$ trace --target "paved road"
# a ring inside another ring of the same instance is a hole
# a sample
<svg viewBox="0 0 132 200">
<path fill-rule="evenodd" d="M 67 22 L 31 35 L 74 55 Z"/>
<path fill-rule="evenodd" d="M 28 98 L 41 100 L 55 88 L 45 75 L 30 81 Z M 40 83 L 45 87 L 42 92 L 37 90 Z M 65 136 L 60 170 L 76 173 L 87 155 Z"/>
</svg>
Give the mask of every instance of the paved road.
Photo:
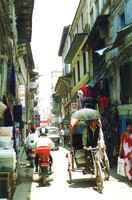
<svg viewBox="0 0 132 200">
<path fill-rule="evenodd" d="M 38 178 L 38 174 L 34 173 L 34 170 L 28 166 L 28 161 L 26 161 L 25 153 L 22 154 L 22 158 L 20 163 L 20 167 L 18 177 L 18 181 L 16 189 L 13 200 L 38 200 L 47 198 L 49 200 L 62 200 L 60 199 L 67 200 L 75 199 L 78 200 L 83 199 L 87 199 L 91 198 L 93 200 L 116 200 L 118 199 L 123 200 L 128 197 L 131 198 L 132 190 L 132 183 L 128 183 L 126 179 L 116 174 L 116 168 L 111 168 L 111 173 L 110 180 L 104 182 L 103 194 L 98 193 L 93 187 L 96 186 L 95 179 L 82 174 L 81 172 L 73 172 L 72 175 L 73 183 L 71 184 L 68 183 L 69 177 L 67 170 L 67 163 L 68 165 L 67 159 L 65 156 L 69 151 L 61 146 L 59 151 L 52 151 L 54 162 L 53 168 L 54 172 L 51 176 L 52 180 L 48 186 L 44 187 L 39 184 Z"/>
</svg>

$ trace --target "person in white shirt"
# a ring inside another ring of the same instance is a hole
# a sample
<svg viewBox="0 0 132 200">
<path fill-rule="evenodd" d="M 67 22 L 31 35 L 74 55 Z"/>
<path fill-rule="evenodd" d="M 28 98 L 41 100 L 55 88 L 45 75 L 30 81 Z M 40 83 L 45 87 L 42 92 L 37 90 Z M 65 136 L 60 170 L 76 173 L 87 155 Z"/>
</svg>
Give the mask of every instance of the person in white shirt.
<svg viewBox="0 0 132 200">
<path fill-rule="evenodd" d="M 30 133 L 26 139 L 25 144 L 28 149 L 35 149 L 37 147 L 37 143 L 38 137 L 36 133 Z"/>
<path fill-rule="evenodd" d="M 27 157 L 27 160 L 31 159 L 29 157 L 29 153 L 31 149 L 36 149 L 37 145 L 38 137 L 36 133 L 34 128 L 33 127 L 31 131 L 30 131 L 28 136 L 27 137 L 25 141 L 25 149 Z"/>
<path fill-rule="evenodd" d="M 51 139 L 47 137 L 49 136 L 46 135 L 46 133 L 41 133 L 41 134 L 37 141 L 37 147 L 42 146 L 48 146 L 51 148 L 49 149 L 54 149 L 55 146 Z"/>
</svg>

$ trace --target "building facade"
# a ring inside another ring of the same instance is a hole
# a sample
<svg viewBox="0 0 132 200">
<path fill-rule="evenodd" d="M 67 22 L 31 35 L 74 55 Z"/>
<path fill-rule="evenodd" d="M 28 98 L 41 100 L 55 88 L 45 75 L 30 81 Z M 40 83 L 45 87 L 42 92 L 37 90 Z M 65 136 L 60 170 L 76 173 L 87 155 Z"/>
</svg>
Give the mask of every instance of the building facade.
<svg viewBox="0 0 132 200">
<path fill-rule="evenodd" d="M 70 118 L 72 113 L 71 104 L 76 102 L 78 105 L 78 109 L 86 107 L 90 107 L 99 110 L 103 120 L 107 121 L 107 128 L 111 138 L 114 141 L 113 150 L 114 146 L 119 147 L 119 134 L 125 131 L 127 123 L 132 123 L 132 103 L 131 105 L 132 91 L 131 85 L 132 69 L 131 60 L 132 54 L 131 50 L 132 40 L 132 16 L 131 12 L 132 4 L 131 0 L 120 0 L 116 1 L 110 0 L 85 0 L 80 2 L 72 23 L 67 32 L 64 29 L 61 40 L 59 52 L 63 62 L 63 68 L 68 64 L 71 68 L 71 75 L 69 78 L 69 85 L 66 87 L 61 84 L 67 78 L 64 76 L 59 78 L 56 87 L 56 93 L 60 95 L 65 104 L 61 106 L 64 108 L 64 115 L 63 119 L 68 118 L 70 123 Z"/>
<path fill-rule="evenodd" d="M 35 83 L 38 73 L 33 71 L 35 67 L 32 55 L 31 46 L 30 47 L 32 28 L 32 16 L 34 5 L 34 1 L 25 1 L 17 0 L 19 1 L 9 0 L 1 0 L 0 3 L 0 88 L 0 100 L 1 106 L 0 110 L 1 114 L 0 119 L 0 127 L 5 127 L 12 126 L 14 129 L 13 137 L 14 141 L 14 147 L 18 154 L 19 150 L 17 150 L 19 143 L 19 138 L 22 138 L 22 143 L 25 140 L 28 130 L 34 123 L 33 119 L 35 103 L 36 103 L 35 95 L 38 87 Z"/>
</svg>

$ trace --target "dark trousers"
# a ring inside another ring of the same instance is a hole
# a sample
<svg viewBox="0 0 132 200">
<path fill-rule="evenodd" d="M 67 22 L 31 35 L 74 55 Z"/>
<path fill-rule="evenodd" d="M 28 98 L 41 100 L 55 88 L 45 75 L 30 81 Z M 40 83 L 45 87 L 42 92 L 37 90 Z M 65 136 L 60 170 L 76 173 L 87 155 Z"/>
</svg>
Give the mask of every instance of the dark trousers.
<svg viewBox="0 0 132 200">
<path fill-rule="evenodd" d="M 86 150 L 85 153 L 86 167 L 87 170 L 92 167 L 93 163 L 92 156 L 92 154 L 90 150 Z"/>
</svg>

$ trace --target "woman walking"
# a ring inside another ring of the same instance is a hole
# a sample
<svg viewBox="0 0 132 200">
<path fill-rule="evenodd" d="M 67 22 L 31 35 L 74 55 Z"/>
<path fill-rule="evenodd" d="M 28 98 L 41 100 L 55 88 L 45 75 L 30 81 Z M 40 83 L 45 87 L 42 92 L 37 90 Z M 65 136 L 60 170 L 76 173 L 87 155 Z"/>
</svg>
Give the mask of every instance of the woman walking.
<svg viewBox="0 0 132 200">
<path fill-rule="evenodd" d="M 125 169 L 126 177 L 129 181 L 132 180 L 132 125 L 130 124 L 128 124 L 126 128 L 126 132 L 121 134 L 120 141 L 120 157 L 123 157 L 125 161 Z"/>
</svg>

